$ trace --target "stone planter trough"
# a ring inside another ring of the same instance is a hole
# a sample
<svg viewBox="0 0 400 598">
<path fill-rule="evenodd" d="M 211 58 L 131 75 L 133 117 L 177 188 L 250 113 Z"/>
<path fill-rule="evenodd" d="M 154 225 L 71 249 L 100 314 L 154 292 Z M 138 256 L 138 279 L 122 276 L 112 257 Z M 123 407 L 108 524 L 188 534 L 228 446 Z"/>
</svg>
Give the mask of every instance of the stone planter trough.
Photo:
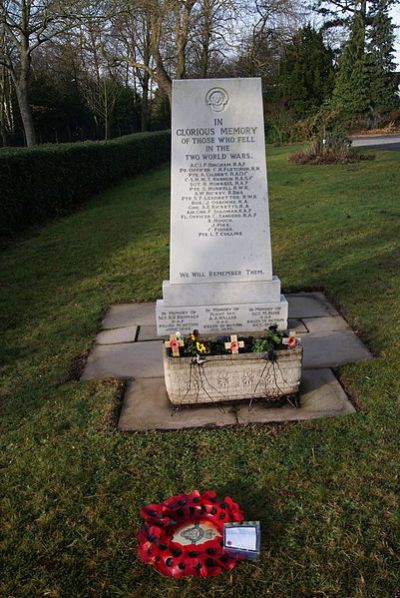
<svg viewBox="0 0 400 598">
<path fill-rule="evenodd" d="M 282 398 L 295 396 L 298 392 L 301 376 L 302 354 L 302 347 L 298 344 L 295 348 L 276 351 L 276 360 L 265 359 L 265 353 L 241 353 L 233 355 L 224 355 L 206 356 L 204 362 L 199 364 L 191 357 L 170 357 L 164 350 L 164 370 L 166 387 L 170 401 L 175 405 L 184 405 L 214 403 L 228 403 L 243 400 L 263 399 L 267 402 L 276 403 Z"/>
</svg>

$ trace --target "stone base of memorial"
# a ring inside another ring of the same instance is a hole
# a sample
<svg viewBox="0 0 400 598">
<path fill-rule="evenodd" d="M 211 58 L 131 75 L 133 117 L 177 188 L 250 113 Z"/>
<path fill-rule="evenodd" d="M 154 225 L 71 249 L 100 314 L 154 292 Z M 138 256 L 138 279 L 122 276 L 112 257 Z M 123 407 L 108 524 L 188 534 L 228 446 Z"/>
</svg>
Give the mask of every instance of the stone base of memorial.
<svg viewBox="0 0 400 598">
<path fill-rule="evenodd" d="M 192 357 L 171 357 L 164 351 L 164 368 L 166 388 L 170 401 L 175 405 L 185 405 L 219 403 L 225 403 L 244 400 L 260 400 L 275 405 L 285 402 L 285 399 L 296 397 L 300 386 L 302 359 L 302 347 L 298 345 L 292 349 L 276 350 L 273 359 L 267 359 L 265 353 L 241 353 L 233 355 L 222 355 L 208 356 L 199 361 Z"/>
<path fill-rule="evenodd" d="M 200 334 L 214 334 L 229 333 L 234 330 L 240 333 L 264 330 L 273 325 L 277 325 L 279 330 L 287 329 L 288 304 L 285 298 L 281 293 L 281 287 L 279 278 L 275 276 L 271 280 L 259 281 L 248 281 L 189 284 L 174 284 L 165 280 L 163 284 L 163 299 L 157 301 L 156 311 L 157 329 L 158 336 L 167 336 L 178 331 L 182 334 L 187 334 L 194 330 L 198 330 Z"/>
</svg>

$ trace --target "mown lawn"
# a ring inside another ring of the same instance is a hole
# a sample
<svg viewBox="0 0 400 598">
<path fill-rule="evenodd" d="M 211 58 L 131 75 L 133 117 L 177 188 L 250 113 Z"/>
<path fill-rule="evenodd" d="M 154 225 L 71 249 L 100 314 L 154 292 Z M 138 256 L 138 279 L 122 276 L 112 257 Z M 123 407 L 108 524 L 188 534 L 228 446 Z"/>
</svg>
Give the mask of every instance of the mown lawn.
<svg viewBox="0 0 400 598">
<path fill-rule="evenodd" d="M 400 466 L 400 308 L 400 154 L 379 152 L 375 161 L 345 166 L 307 167 L 287 163 L 288 149 L 270 149 L 268 158 L 274 266 L 286 291 L 321 289 L 333 300 L 378 358 L 374 361 L 343 367 L 338 374 L 360 408 L 355 416 L 282 426 L 123 435 L 115 431 L 115 418 L 120 404 L 121 386 L 115 380 L 81 383 L 75 379 L 82 359 L 91 345 L 103 313 L 110 303 L 153 300 L 160 296 L 161 281 L 168 277 L 169 167 L 126 182 L 92 200 L 84 209 L 16 242 L 0 254 L 1 391 L 0 484 L 0 595 L 6 597 L 221 597 L 349 597 L 390 598 L 400 583 Z M 241 564 L 231 573 L 208 579 L 171 580 L 162 577 L 137 559 L 135 533 L 139 524 L 138 509 L 143 503 L 158 501 L 170 495 L 199 487 L 229 494 L 244 507 L 249 518 L 262 520 L 263 550 L 261 561 Z"/>
</svg>

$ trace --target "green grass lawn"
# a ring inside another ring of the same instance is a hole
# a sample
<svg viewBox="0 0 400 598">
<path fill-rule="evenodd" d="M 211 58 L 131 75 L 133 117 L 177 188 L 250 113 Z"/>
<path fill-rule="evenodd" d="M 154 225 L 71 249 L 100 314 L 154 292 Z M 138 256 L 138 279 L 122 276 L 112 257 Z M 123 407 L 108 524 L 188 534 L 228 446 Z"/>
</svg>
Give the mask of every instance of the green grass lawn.
<svg viewBox="0 0 400 598">
<path fill-rule="evenodd" d="M 270 149 L 268 158 L 274 270 L 281 278 L 285 291 L 322 289 L 362 337 L 378 359 L 341 368 L 339 378 L 360 408 L 355 416 L 289 425 L 122 435 L 114 429 L 123 389 L 118 381 L 80 382 L 75 379 L 80 363 L 93 342 L 101 318 L 110 303 L 153 300 L 160 296 L 162 280 L 168 278 L 169 167 L 123 183 L 93 199 L 79 212 L 19 240 L 0 254 L 1 389 L 0 484 L 0 597 L 221 597 L 349 597 L 390 598 L 400 582 L 400 401 L 400 244 L 400 155 L 395 152 L 378 152 L 376 160 L 345 166 L 302 167 L 287 162 L 288 149 Z M 262 520 L 263 548 L 261 561 L 241 564 L 233 571 L 215 578 L 178 580 L 163 578 L 137 559 L 135 536 L 140 505 L 193 489 L 214 489 L 237 500 L 250 518 Z"/>
</svg>

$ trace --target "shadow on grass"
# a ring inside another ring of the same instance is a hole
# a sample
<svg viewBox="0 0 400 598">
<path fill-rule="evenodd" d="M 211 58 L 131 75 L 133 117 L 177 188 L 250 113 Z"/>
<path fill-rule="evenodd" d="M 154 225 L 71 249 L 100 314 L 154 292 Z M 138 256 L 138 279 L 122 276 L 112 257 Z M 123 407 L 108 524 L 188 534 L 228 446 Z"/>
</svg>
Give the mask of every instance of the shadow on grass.
<svg viewBox="0 0 400 598">
<path fill-rule="evenodd" d="M 231 481 L 225 485 L 216 488 L 217 495 L 221 497 L 229 496 L 238 503 L 245 513 L 245 520 L 250 521 L 260 521 L 261 527 L 261 551 L 269 551 L 277 552 L 285 546 L 285 530 L 294 516 L 289 509 L 281 506 L 279 512 L 273 506 L 277 501 L 277 497 L 270 493 L 264 489 L 259 489 L 253 480 L 246 479 L 246 472 L 243 472 L 243 476 Z"/>
<path fill-rule="evenodd" d="M 288 270 L 291 259 L 285 254 L 281 255 L 279 261 L 282 266 L 279 271 L 283 280 L 284 292 L 298 292 L 306 290 L 322 290 L 367 344 L 371 351 L 376 354 L 383 348 L 387 331 L 386 327 L 381 324 L 388 319 L 396 320 L 396 306 L 393 300 L 398 283 L 396 279 L 400 271 L 400 246 L 392 241 L 398 236 L 398 224 L 390 222 L 384 231 L 372 231 L 363 235 L 361 239 L 354 238 L 350 240 L 344 238 L 335 242 L 333 247 L 323 241 L 317 246 L 308 245 L 305 254 L 300 246 L 297 261 L 298 268 L 293 267 Z M 379 314 L 370 308 L 372 296 L 379 306 Z M 285 284 L 286 276 L 294 281 L 289 285 Z M 381 335 L 377 346 L 372 343 Z"/>
<path fill-rule="evenodd" d="M 0 344 L 0 395 L 3 400 L 3 414 L 9 412 L 15 427 L 22 418 L 28 417 L 52 396 L 52 392 L 74 376 L 70 375 L 75 358 L 86 351 L 93 341 L 98 323 L 110 303 L 151 300 L 158 294 L 162 279 L 166 277 L 168 261 L 168 226 L 169 203 L 167 180 L 168 168 L 123 183 L 120 187 L 91 200 L 82 211 L 61 219 L 45 227 L 35 236 L 24 239 L 0 254 L 0 325 L 2 340 Z"/>
<path fill-rule="evenodd" d="M 154 300 L 160 295 L 162 280 L 168 276 L 168 243 L 169 221 L 168 172 L 167 167 L 127 182 L 90 201 L 83 210 L 46 227 L 36 236 L 22 241 L 0 255 L 0 327 L 5 335 L 0 347 L 1 372 L 10 378 L 3 396 L 14 403 L 9 408 L 17 416 L 16 402 L 21 402 L 21 417 L 27 416 L 37 403 L 38 407 L 50 390 L 68 381 L 68 374 L 75 359 L 91 346 L 101 315 L 111 303 Z M 336 213 L 330 212 L 326 221 L 325 205 L 309 208 L 293 204 L 294 211 L 285 211 L 285 221 L 276 221 L 277 259 L 276 270 L 291 290 L 322 289 L 336 302 L 351 325 L 359 330 L 362 321 L 363 339 L 375 353 L 384 346 L 386 329 L 382 328 L 382 319 L 395 319 L 390 279 L 399 271 L 400 251 L 394 241 L 398 235 L 398 218 L 387 217 L 384 204 L 375 214 L 381 220 L 369 228 L 360 201 L 356 218 L 346 219 L 337 234 L 332 228 Z M 380 313 L 379 318 L 370 308 L 371 291 L 375 294 Z M 287 245 L 285 234 L 288 225 L 294 232 L 293 240 Z M 312 229 L 307 219 L 311 214 L 313 218 Z"/>
</svg>

